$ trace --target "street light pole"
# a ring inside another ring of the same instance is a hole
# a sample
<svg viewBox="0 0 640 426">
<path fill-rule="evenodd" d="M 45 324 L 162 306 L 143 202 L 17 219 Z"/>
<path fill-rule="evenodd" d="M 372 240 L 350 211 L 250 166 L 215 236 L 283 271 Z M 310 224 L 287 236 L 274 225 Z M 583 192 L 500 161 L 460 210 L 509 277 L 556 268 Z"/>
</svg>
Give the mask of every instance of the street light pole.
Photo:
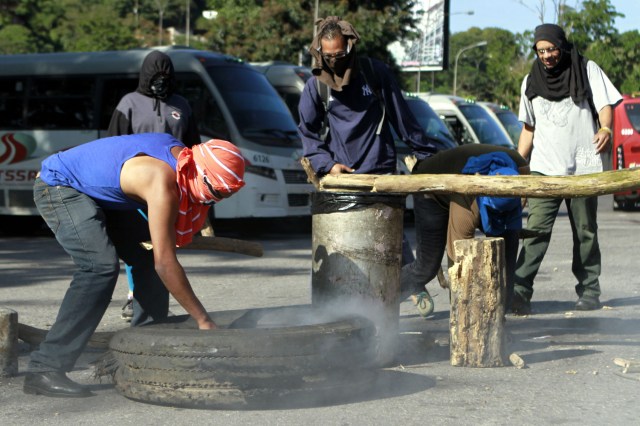
<svg viewBox="0 0 640 426">
<path fill-rule="evenodd" d="M 190 43 L 189 45 L 190 39 L 189 41 L 190 35 L 190 0 L 187 0 L 186 3 L 186 32 L 185 30 L 186 36 L 186 46 L 189 47 Z"/>
<path fill-rule="evenodd" d="M 485 46 L 487 45 L 487 41 L 481 41 L 474 44 L 465 47 L 459 50 L 455 58 L 454 72 L 453 91 L 453 95 L 455 96 L 457 92 L 457 73 L 458 61 L 461 54 L 465 51 L 473 48 Z"/>
<path fill-rule="evenodd" d="M 314 12 L 313 31 L 313 36 L 314 40 L 316 35 L 317 35 L 317 31 L 316 22 L 318 20 L 319 6 L 319 0 L 315 0 L 314 8 Z"/>
</svg>

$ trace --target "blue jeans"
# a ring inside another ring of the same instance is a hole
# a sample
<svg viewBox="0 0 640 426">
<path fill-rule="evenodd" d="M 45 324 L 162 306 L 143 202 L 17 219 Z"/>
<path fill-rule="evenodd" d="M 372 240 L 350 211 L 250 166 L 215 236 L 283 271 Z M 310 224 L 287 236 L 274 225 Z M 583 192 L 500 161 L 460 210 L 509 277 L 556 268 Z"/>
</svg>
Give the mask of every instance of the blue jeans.
<svg viewBox="0 0 640 426">
<path fill-rule="evenodd" d="M 166 319 L 169 305 L 169 293 L 157 274 L 154 266 L 153 252 L 142 248 L 139 242 L 150 241 L 149 226 L 147 220 L 136 210 L 105 210 L 107 229 L 108 235 L 115 247 L 119 257 L 129 266 L 134 285 L 133 311 L 132 326 L 142 325 L 151 322 Z"/>
<path fill-rule="evenodd" d="M 110 302 L 118 278 L 120 266 L 116 246 L 112 241 L 107 229 L 107 218 L 103 209 L 98 206 L 94 200 L 72 188 L 60 186 L 49 186 L 37 178 L 34 184 L 34 201 L 40 213 L 62 247 L 71 257 L 76 267 L 71 283 L 65 294 L 55 322 L 37 351 L 32 353 L 28 369 L 33 372 L 52 371 L 70 371 L 99 324 Z M 162 318 L 163 306 L 153 307 L 152 294 L 145 297 L 145 305 L 151 307 L 152 313 L 144 313 L 137 323 Z M 143 288 L 152 285 L 157 286 L 159 279 L 154 271 L 153 276 L 146 279 Z M 129 249 L 126 245 L 117 249 L 129 254 Z M 134 260 L 133 265 L 144 265 L 148 260 L 141 262 Z M 128 246 L 138 245 L 139 241 L 130 241 Z M 158 313 L 157 318 L 152 317 L 154 313 Z"/>
<path fill-rule="evenodd" d="M 416 236 L 416 258 L 414 262 L 404 265 L 401 271 L 401 299 L 405 298 L 412 294 L 417 294 L 424 290 L 424 286 L 435 277 L 441 265 L 447 241 L 447 229 L 449 218 L 449 210 L 442 207 L 433 199 L 417 194 L 414 198 L 414 216 Z"/>
</svg>

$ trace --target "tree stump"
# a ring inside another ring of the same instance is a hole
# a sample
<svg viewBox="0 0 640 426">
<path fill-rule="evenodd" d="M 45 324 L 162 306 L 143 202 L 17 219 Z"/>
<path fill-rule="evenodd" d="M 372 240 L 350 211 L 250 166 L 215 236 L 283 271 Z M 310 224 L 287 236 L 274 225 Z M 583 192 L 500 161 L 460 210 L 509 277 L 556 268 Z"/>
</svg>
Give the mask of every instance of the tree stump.
<svg viewBox="0 0 640 426">
<path fill-rule="evenodd" d="M 451 295 L 450 332 L 450 361 L 452 366 L 479 367 L 493 367 L 504 366 L 506 361 L 504 324 L 505 318 L 506 276 L 505 265 L 504 242 L 503 238 L 476 238 L 468 240 L 459 240 L 454 242 L 454 263 L 449 270 Z"/>
<path fill-rule="evenodd" d="M 18 372 L 18 316 L 17 312 L 6 308 L 0 307 L 0 377 L 8 377 L 15 376 Z"/>
</svg>

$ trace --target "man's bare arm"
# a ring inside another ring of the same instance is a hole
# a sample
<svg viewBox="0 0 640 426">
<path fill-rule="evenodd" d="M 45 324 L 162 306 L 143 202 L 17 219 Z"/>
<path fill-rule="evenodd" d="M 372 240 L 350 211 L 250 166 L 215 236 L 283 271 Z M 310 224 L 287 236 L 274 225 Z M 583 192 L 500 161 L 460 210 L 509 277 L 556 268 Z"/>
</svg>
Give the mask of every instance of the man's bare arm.
<svg viewBox="0 0 640 426">
<path fill-rule="evenodd" d="M 200 329 L 212 329 L 216 326 L 195 294 L 177 257 L 176 250 L 175 223 L 178 212 L 179 195 L 175 179 L 175 172 L 166 164 L 150 157 L 139 157 L 126 162 L 121 174 L 122 189 L 128 194 L 140 199 L 147 204 L 150 234 L 153 246 L 154 264 L 157 273 L 167 289 L 178 302 L 196 321 Z"/>
<path fill-rule="evenodd" d="M 599 119 L 601 126 L 600 128 L 594 136 L 593 142 L 596 146 L 596 152 L 599 153 L 605 152 L 609 149 L 611 140 L 612 133 L 611 129 L 613 116 L 612 109 L 611 105 L 607 105 L 601 109 L 599 113 Z"/>
<path fill-rule="evenodd" d="M 531 126 L 525 123 L 522 129 L 518 144 L 518 153 L 529 162 L 533 145 L 534 127 Z"/>
</svg>

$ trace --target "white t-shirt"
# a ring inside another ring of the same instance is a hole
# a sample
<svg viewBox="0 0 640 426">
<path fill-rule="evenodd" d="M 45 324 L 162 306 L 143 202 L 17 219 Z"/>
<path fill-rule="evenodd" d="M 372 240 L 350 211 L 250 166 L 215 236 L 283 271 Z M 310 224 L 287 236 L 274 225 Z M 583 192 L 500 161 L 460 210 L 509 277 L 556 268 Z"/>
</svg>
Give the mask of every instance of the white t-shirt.
<svg viewBox="0 0 640 426">
<path fill-rule="evenodd" d="M 589 174 L 603 171 L 602 155 L 595 152 L 594 136 L 597 130 L 588 100 L 584 100 L 580 105 L 575 104 L 570 97 L 557 101 L 551 101 L 538 96 L 529 101 L 525 94 L 528 75 L 524 78 L 521 88 L 521 96 L 519 110 L 519 120 L 535 128 L 533 139 L 533 147 L 530 157 L 530 170 L 552 176 Z M 608 105 L 615 105 L 623 98 L 598 65 L 592 61 L 587 62 L 587 74 L 593 97 L 593 101 L 597 111 Z"/>
</svg>

